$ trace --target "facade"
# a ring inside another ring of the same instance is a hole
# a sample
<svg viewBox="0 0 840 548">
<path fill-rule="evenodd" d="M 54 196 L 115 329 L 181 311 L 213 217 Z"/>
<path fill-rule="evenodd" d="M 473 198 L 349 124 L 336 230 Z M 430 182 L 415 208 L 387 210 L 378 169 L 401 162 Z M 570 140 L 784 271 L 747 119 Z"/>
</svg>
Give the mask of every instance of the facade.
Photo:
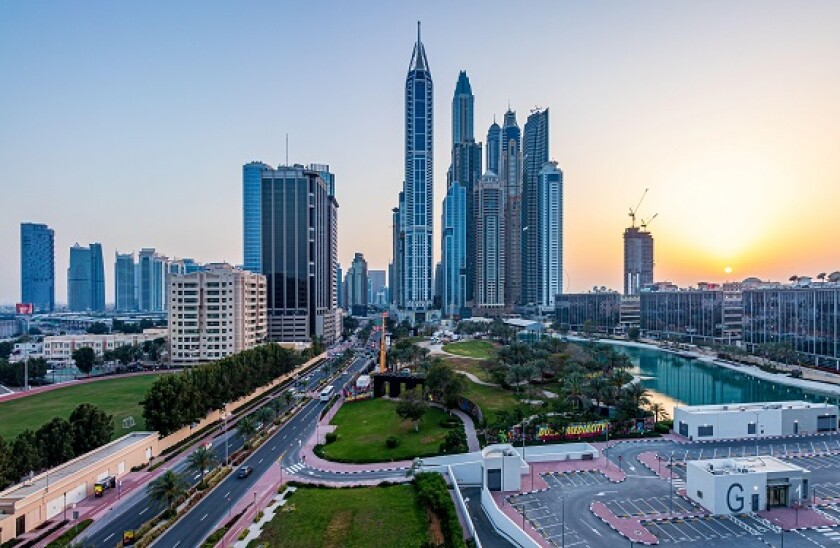
<svg viewBox="0 0 840 548">
<path fill-rule="evenodd" d="M 537 230 L 533 235 L 531 227 L 522 233 L 528 237 L 523 240 L 529 245 L 533 244 L 537 246 L 523 255 L 529 259 L 523 266 L 523 270 L 526 274 L 528 292 L 527 299 L 543 309 L 553 309 L 556 296 L 563 293 L 563 242 L 564 238 L 563 223 L 563 174 L 555 162 L 547 162 L 539 172 L 536 191 L 536 224 Z"/>
<path fill-rule="evenodd" d="M 787 343 L 796 351 L 800 359 L 807 363 L 840 370 L 840 283 L 830 282 L 802 287 L 790 286 L 762 287 L 744 287 L 741 296 L 743 316 L 743 344 L 748 351 L 756 352 L 761 345 L 768 343 Z"/>
<path fill-rule="evenodd" d="M 549 110 L 534 109 L 528 117 L 524 126 L 522 148 L 522 207 L 521 211 L 522 223 L 522 304 L 538 304 L 545 307 L 553 306 L 554 295 L 560 292 L 556 290 L 552 294 L 549 286 L 552 280 L 544 279 L 547 267 L 543 263 L 545 248 L 543 238 L 554 239 L 559 236 L 560 246 L 560 257 L 562 257 L 562 223 L 552 226 L 544 224 L 546 213 L 555 216 L 552 220 L 556 223 L 557 212 L 549 212 L 552 206 L 562 208 L 562 172 L 553 164 L 554 171 L 546 175 L 547 179 L 543 180 L 543 171 L 549 161 Z M 556 196 L 546 196 L 546 191 L 556 194 L 556 185 L 560 185 L 559 200 Z M 555 203 L 550 202 L 552 197 Z"/>
<path fill-rule="evenodd" d="M 343 271 L 341 265 L 337 263 L 336 268 L 336 273 L 335 277 L 336 281 L 336 299 L 337 307 L 344 309 L 347 308 L 346 299 L 346 295 Z"/>
<path fill-rule="evenodd" d="M 134 253 L 121 254 L 116 252 L 115 259 L 115 310 L 118 312 L 133 312 L 137 310 L 137 303 L 136 294 L 137 290 L 136 277 L 135 278 L 137 268 L 134 259 Z"/>
<path fill-rule="evenodd" d="M 105 351 L 111 350 L 128 345 L 134 346 L 141 345 L 145 342 L 167 337 L 167 330 L 158 328 L 145 329 L 142 334 L 129 334 L 117 333 L 97 335 L 91 334 L 46 336 L 43 341 L 43 357 L 53 363 L 67 363 L 72 361 L 72 353 L 79 348 L 88 347 L 93 349 L 97 356 L 101 357 Z"/>
<path fill-rule="evenodd" d="M 159 312 L 164 311 L 165 296 L 166 266 L 167 258 L 157 253 L 154 248 L 144 248 L 139 252 L 136 278 L 137 286 L 137 296 L 138 310 L 145 312 Z"/>
<path fill-rule="evenodd" d="M 442 226 L 441 273 L 441 303 L 443 316 L 464 316 L 467 302 L 467 258 L 468 220 L 467 192 L 464 186 L 456 181 L 451 184 L 443 203 Z"/>
<path fill-rule="evenodd" d="M 800 401 L 785 401 L 783 402 L 751 403 L 720 405 L 679 406 L 674 408 L 674 431 L 682 436 L 692 440 L 748 439 L 772 436 L 788 436 L 832 432 L 836 432 L 838 428 L 838 406 L 831 404 Z"/>
<path fill-rule="evenodd" d="M 453 144 L 474 139 L 474 97 L 472 93 L 470 82 L 465 71 L 460 71 L 454 94 L 452 106 L 452 130 Z"/>
<path fill-rule="evenodd" d="M 104 284 L 104 265 L 101 244 L 95 243 L 86 248 L 76 244 L 70 248 L 68 274 L 68 307 L 70 311 L 105 311 Z"/>
<path fill-rule="evenodd" d="M 501 134 L 501 128 L 496 122 L 494 116 L 494 121 L 488 129 L 486 144 L 486 170 L 496 174 L 500 173 Z"/>
<path fill-rule="evenodd" d="M 626 229 L 624 233 L 624 295 L 637 295 L 642 287 L 654 282 L 654 241 L 651 233 L 646 230 L 634 226 Z"/>
<path fill-rule="evenodd" d="M 174 274 L 170 277 L 168 288 L 170 306 L 168 312 L 169 354 L 171 363 L 184 366 L 195 365 L 217 360 L 254 347 L 267 340 L 266 283 L 264 275 L 234 268 L 227 264 L 209 264 L 205 270 L 191 273 Z"/>
<path fill-rule="evenodd" d="M 772 457 L 763 456 L 687 461 L 686 466 L 686 492 L 689 498 L 716 515 L 742 514 L 748 512 L 756 512 L 783 507 L 799 507 L 809 501 L 811 472 L 797 465 Z"/>
<path fill-rule="evenodd" d="M 337 335 L 335 294 L 337 214 L 338 204 L 331 192 L 334 187 L 332 177 L 325 177 L 329 166 L 315 165 L 306 168 L 300 164 L 263 170 L 261 176 L 261 259 L 262 274 L 267 278 L 268 340 L 280 342 L 310 342 L 313 337 L 318 337 L 328 344 L 334 341 Z"/>
<path fill-rule="evenodd" d="M 505 204 L 506 192 L 498 176 L 488 171 L 480 179 L 475 192 L 476 212 L 475 222 L 476 244 L 476 275 L 475 306 L 481 314 L 492 315 L 501 315 L 504 311 L 506 300 L 505 292 L 506 288 L 505 221 Z"/>
<path fill-rule="evenodd" d="M 558 294 L 555 302 L 556 320 L 562 329 L 581 332 L 587 322 L 598 332 L 613 333 L 620 324 L 621 295 L 614 291 L 600 291 L 598 292 L 571 294 Z"/>
<path fill-rule="evenodd" d="M 262 271 L 261 258 L 261 190 L 262 173 L 271 167 L 261 162 L 251 162 L 243 166 L 243 269 L 258 273 Z"/>
<path fill-rule="evenodd" d="M 465 191 L 467 197 L 466 204 L 466 249 L 466 258 L 465 299 L 468 304 L 474 299 L 474 291 L 475 253 L 474 244 L 475 238 L 474 225 L 475 210 L 473 197 L 475 193 L 475 187 L 482 172 L 482 145 L 470 139 L 453 144 L 451 176 L 447 188 L 457 181 Z"/>
<path fill-rule="evenodd" d="M 521 134 L 514 112 L 508 109 L 504 117 L 504 122 L 501 133 L 501 141 L 499 175 L 500 182 L 505 191 L 504 211 L 505 241 L 505 303 L 509 309 L 522 302 L 522 220 L 521 211 L 522 189 Z"/>
<path fill-rule="evenodd" d="M 368 269 L 368 301 L 369 305 L 380 307 L 385 307 L 387 302 L 386 275 L 386 270 L 372 270 Z"/>
<path fill-rule="evenodd" d="M 622 332 L 627 333 L 632 328 L 640 328 L 640 297 L 637 295 L 622 295 L 620 305 L 620 323 Z"/>
<path fill-rule="evenodd" d="M 401 306 L 419 321 L 424 321 L 426 317 L 425 311 L 431 308 L 433 301 L 433 117 L 433 83 L 424 47 L 420 37 L 420 28 L 418 22 L 418 34 L 405 83 L 405 172 L 403 192 L 404 205 L 401 209 L 400 225 L 402 229 L 401 237 L 403 241 L 401 261 L 402 291 Z"/>
<path fill-rule="evenodd" d="M 33 304 L 36 312 L 53 312 L 55 305 L 55 274 L 54 231 L 44 224 L 26 223 L 21 223 L 21 302 Z"/>
<path fill-rule="evenodd" d="M 724 297 L 722 289 L 717 285 L 707 289 L 677 289 L 673 286 L 667 289 L 647 288 L 639 293 L 640 305 L 640 327 L 643 336 L 659 339 L 670 339 L 674 338 L 691 342 L 697 341 L 716 342 L 723 340 L 724 314 Z"/>
<path fill-rule="evenodd" d="M 348 308 L 353 316 L 367 316 L 369 291 L 368 266 L 363 253 L 355 253 L 354 258 L 348 271 L 346 279 L 348 304 Z"/>
<path fill-rule="evenodd" d="M 403 290 L 404 274 L 404 253 L 405 233 L 402 224 L 404 204 L 404 192 L 399 192 L 398 207 L 392 209 L 392 252 L 393 260 L 391 264 L 390 285 L 390 301 L 393 306 L 399 309 L 404 309 L 404 294 Z"/>
</svg>

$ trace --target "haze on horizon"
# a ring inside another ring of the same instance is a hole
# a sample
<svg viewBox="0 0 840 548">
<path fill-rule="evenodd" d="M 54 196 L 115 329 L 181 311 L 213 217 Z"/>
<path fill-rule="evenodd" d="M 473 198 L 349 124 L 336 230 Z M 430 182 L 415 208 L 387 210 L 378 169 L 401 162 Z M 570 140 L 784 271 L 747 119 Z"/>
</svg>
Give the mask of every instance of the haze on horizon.
<svg viewBox="0 0 840 548">
<path fill-rule="evenodd" d="M 284 164 L 285 134 L 289 133 L 289 163 L 328 163 L 335 174 L 339 205 L 340 261 L 345 271 L 355 251 L 365 253 L 371 268 L 385 269 L 391 254 L 390 219 L 403 176 L 403 86 L 419 19 L 435 85 L 435 206 L 438 227 L 451 145 L 451 99 L 459 70 L 467 70 L 475 97 L 475 139 L 485 142 L 487 128 L 511 103 L 521 127 L 533 106 L 550 107 L 551 154 L 565 174 L 565 264 L 571 291 L 585 291 L 596 285 L 621 289 L 622 233 L 629 221 L 627 210 L 650 187 L 640 217 L 659 216 L 650 226 L 656 241 L 656 278 L 684 285 L 752 276 L 778 280 L 840 269 L 837 205 L 840 201 L 840 33 L 840 3 L 823 0 L 800 2 L 765 1 L 684 3 L 554 2 L 547 0 L 522 6 L 499 2 L 406 4 L 326 2 L 202 2 L 119 4 L 104 2 L 7 2 L 0 4 L 0 188 L 3 206 L 0 304 L 20 299 L 19 223 L 42 221 L 56 230 L 56 302 L 65 302 L 69 246 L 101 241 L 106 259 L 106 301 L 113 302 L 113 254 L 152 246 L 165 255 L 239 264 L 242 260 L 241 165 L 253 160 Z"/>
</svg>

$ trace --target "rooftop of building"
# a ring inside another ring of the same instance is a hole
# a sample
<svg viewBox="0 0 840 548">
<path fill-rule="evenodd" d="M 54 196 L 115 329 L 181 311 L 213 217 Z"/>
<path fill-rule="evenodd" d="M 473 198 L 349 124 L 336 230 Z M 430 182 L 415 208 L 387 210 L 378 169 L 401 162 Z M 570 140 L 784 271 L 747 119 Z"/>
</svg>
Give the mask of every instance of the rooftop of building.
<svg viewBox="0 0 840 548">
<path fill-rule="evenodd" d="M 805 472 L 807 469 L 774 457 L 737 457 L 735 458 L 728 458 L 687 461 L 687 465 L 713 475 L 726 475 L 749 474 L 780 472 Z"/>
<path fill-rule="evenodd" d="M 806 409 L 810 408 L 819 409 L 837 408 L 833 404 L 809 402 L 800 400 L 791 400 L 793 401 L 771 402 L 762 402 L 723 404 L 706 405 L 684 406 L 677 407 L 680 411 L 695 415 L 710 414 L 716 414 L 724 412 L 734 413 L 745 412 L 754 412 L 777 409 Z"/>
</svg>

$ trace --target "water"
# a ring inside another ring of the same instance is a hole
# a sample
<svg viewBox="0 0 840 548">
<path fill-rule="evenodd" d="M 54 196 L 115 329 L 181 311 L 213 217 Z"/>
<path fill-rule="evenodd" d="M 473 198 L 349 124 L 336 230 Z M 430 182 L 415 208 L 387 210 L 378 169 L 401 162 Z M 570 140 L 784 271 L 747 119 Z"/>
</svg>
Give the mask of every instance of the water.
<svg viewBox="0 0 840 548">
<path fill-rule="evenodd" d="M 827 402 L 840 405 L 840 397 L 765 380 L 723 367 L 707 364 L 698 360 L 688 360 L 672 354 L 652 349 L 620 346 L 616 349 L 628 354 L 635 367 L 631 372 L 641 378 L 642 385 L 651 390 L 651 400 L 664 404 L 672 419 L 674 405 L 701 405 L 772 401 L 803 400 L 815 402 Z"/>
</svg>

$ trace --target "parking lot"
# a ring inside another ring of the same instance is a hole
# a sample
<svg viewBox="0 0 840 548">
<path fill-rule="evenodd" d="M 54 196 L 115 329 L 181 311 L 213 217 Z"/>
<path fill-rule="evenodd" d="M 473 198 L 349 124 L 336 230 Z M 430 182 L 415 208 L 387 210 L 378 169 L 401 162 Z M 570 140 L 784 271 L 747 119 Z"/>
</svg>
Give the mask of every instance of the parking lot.
<svg viewBox="0 0 840 548">
<path fill-rule="evenodd" d="M 612 513 L 619 517 L 629 517 L 671 513 L 671 509 L 673 504 L 673 513 L 684 514 L 688 513 L 703 512 L 704 510 L 697 505 L 679 496 L 665 497 L 636 498 L 624 500 L 616 500 L 604 501 L 604 503 Z"/>
<path fill-rule="evenodd" d="M 739 516 L 716 516 L 680 519 L 644 523 L 645 527 L 658 538 L 661 544 L 693 544 L 697 546 L 710 546 L 722 540 L 728 540 L 738 539 L 737 546 L 767 546 L 757 537 L 770 536 L 775 530 L 761 520 L 749 515 Z M 725 545 L 734 545 L 734 542 L 724 542 Z"/>
<path fill-rule="evenodd" d="M 564 518 L 565 508 L 556 508 L 548 508 L 549 501 L 535 494 L 530 494 L 510 498 L 510 502 L 529 522 L 551 545 L 581 548 L 589 548 L 590 544 L 583 540 L 579 534 L 570 525 L 572 521 L 566 522 Z"/>
<path fill-rule="evenodd" d="M 609 483 L 609 481 L 601 472 L 583 471 L 575 471 L 571 472 L 542 474 L 542 478 L 547 482 L 550 487 L 558 487 L 566 489 L 573 487 L 583 487 L 601 484 Z"/>
<path fill-rule="evenodd" d="M 768 456 L 785 457 L 801 454 L 840 453 L 840 439 L 827 439 L 814 441 L 781 441 L 773 442 L 758 440 L 758 443 L 745 442 L 741 445 L 735 445 L 728 447 L 703 447 L 702 445 L 688 448 L 662 452 L 660 456 L 667 461 L 672 454 L 675 461 L 680 461 L 719 458 L 758 456 Z M 834 456 L 840 458 L 840 454 Z"/>
<path fill-rule="evenodd" d="M 840 454 L 831 454 L 829 455 L 823 455 L 815 457 L 803 458 L 796 458 L 790 459 L 791 462 L 797 465 L 813 470 L 817 470 L 827 468 L 840 468 Z"/>
<path fill-rule="evenodd" d="M 788 546 L 792 546 L 807 543 L 808 548 L 821 547 L 825 548 L 830 547 L 836 547 L 840 541 L 840 529 L 837 527 L 822 527 L 817 529 L 804 529 L 785 533 L 785 541 Z"/>
</svg>

